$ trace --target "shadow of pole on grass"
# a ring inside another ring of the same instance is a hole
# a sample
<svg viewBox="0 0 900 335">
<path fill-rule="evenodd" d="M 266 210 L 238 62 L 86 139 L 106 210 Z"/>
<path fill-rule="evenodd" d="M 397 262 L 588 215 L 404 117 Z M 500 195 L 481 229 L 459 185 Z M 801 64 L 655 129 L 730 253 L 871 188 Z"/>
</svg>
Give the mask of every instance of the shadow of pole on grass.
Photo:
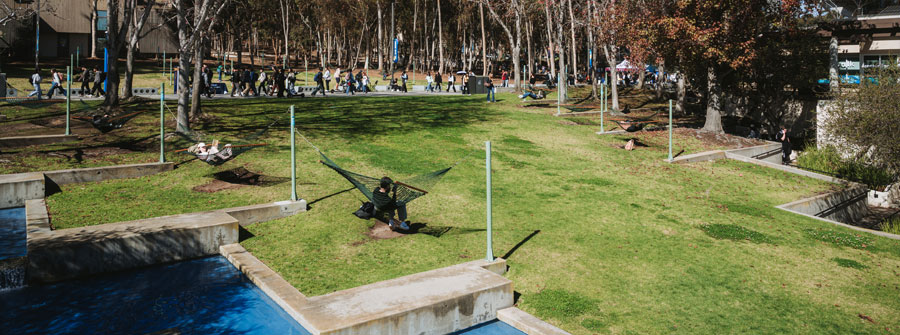
<svg viewBox="0 0 900 335">
<path fill-rule="evenodd" d="M 523 245 L 536 235 L 542 231 L 540 230 L 535 230 L 518 243 L 506 253 L 500 258 L 507 260 L 512 256 L 512 254 L 516 251 Z"/>
</svg>

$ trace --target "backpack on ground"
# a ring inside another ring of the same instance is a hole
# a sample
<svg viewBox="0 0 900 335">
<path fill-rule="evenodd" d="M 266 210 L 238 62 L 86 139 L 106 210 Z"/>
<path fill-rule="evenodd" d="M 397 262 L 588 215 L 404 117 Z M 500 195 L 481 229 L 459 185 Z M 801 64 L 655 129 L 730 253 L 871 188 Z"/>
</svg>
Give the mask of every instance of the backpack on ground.
<svg viewBox="0 0 900 335">
<path fill-rule="evenodd" d="M 369 202 L 363 202 L 359 209 L 353 213 L 353 214 L 361 219 L 367 220 L 372 218 L 375 214 L 375 208 L 373 203 Z"/>
</svg>

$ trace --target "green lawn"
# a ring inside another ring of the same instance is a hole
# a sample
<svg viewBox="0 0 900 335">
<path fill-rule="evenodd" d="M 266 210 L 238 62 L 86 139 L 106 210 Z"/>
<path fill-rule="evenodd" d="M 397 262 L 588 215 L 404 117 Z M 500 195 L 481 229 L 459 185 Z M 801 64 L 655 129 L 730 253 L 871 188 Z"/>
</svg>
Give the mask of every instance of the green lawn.
<svg viewBox="0 0 900 335">
<path fill-rule="evenodd" d="M 389 240 L 371 240 L 364 234 L 373 222 L 360 220 L 351 215 L 363 198 L 349 183 L 319 162 L 316 152 L 298 138 L 298 193 L 310 202 L 310 212 L 249 227 L 241 244 L 308 296 L 312 296 L 481 258 L 485 255 L 485 191 L 484 140 L 493 141 L 494 255 L 507 257 L 520 308 L 575 334 L 892 333 L 900 326 L 900 242 L 855 232 L 779 210 L 773 206 L 829 190 L 832 185 L 732 160 L 673 166 L 663 161 L 667 156 L 666 138 L 657 134 L 640 135 L 648 146 L 629 151 L 619 149 L 631 135 L 596 135 L 597 127 L 550 116 L 550 111 L 519 108 L 513 94 L 499 94 L 500 104 L 485 104 L 482 96 L 367 98 L 214 100 L 205 104 L 211 117 L 195 128 L 211 136 L 235 143 L 280 120 L 259 138 L 270 145 L 246 153 L 219 168 L 171 152 L 167 158 L 180 163 L 175 171 L 144 178 L 65 186 L 48 200 L 54 227 L 64 228 L 280 200 L 290 196 L 287 107 L 296 104 L 298 129 L 342 167 L 371 176 L 388 175 L 398 179 L 446 167 L 474 151 L 427 195 L 409 205 L 412 222 L 426 225 L 422 233 Z M 29 148 L 0 154 L 0 168 L 4 173 L 157 160 L 156 114 L 146 113 L 122 129 L 78 143 Z M 239 167 L 267 176 L 271 183 L 211 193 L 194 192 L 191 188 L 211 181 L 214 173 Z M 675 146 L 689 153 L 715 148 L 689 136 L 678 136 Z M 14 125 L 52 110 L 15 110 L 9 113 Z M 122 150 L 119 154 L 86 155 L 107 145 Z M 66 158 L 50 153 L 77 153 L 80 147 L 82 159 Z M 172 138 L 171 148 L 185 147 L 189 142 Z M 152 102 L 134 108 L 158 109 Z"/>
</svg>

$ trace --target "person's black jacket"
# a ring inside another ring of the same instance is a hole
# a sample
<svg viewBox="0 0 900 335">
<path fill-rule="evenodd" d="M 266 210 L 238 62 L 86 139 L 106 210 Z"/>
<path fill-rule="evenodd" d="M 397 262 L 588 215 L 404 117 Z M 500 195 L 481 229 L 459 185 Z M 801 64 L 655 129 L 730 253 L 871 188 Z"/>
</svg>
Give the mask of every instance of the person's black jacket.
<svg viewBox="0 0 900 335">
<path fill-rule="evenodd" d="M 396 204 L 396 186 L 395 184 L 393 191 L 388 193 L 381 192 L 379 187 L 376 187 L 373 191 L 373 203 L 376 209 L 381 211 L 385 211 L 393 209 Z M 392 197 L 389 193 L 393 193 Z"/>
</svg>

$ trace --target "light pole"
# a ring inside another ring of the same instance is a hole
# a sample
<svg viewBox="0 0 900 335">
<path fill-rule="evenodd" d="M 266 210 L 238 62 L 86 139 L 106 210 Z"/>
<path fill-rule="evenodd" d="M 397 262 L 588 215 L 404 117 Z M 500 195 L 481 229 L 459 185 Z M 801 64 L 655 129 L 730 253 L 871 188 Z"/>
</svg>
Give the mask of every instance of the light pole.
<svg viewBox="0 0 900 335">
<path fill-rule="evenodd" d="M 35 59 L 35 71 L 37 71 L 39 67 L 39 53 L 40 31 L 39 27 L 40 25 L 40 0 L 37 0 L 36 3 L 35 22 L 36 36 Z M 37 93 L 40 94 L 40 92 Z"/>
</svg>

